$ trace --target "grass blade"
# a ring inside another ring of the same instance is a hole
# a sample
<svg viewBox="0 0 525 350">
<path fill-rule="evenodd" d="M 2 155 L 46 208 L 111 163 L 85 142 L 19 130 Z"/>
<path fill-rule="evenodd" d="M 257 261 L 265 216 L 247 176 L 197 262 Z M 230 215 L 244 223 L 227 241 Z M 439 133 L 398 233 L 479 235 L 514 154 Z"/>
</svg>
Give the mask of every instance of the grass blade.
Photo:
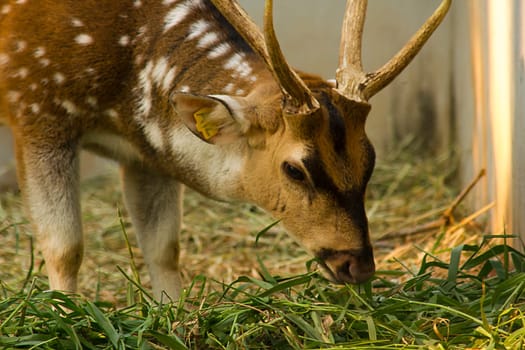
<svg viewBox="0 0 525 350">
<path fill-rule="evenodd" d="M 123 348 L 120 342 L 120 335 L 113 326 L 110 321 L 100 309 L 93 303 L 88 301 L 85 309 L 87 313 L 92 317 L 96 323 L 104 332 L 104 333 L 108 338 L 115 349 L 119 349 Z"/>
<path fill-rule="evenodd" d="M 149 333 L 162 344 L 169 347 L 170 349 L 181 350 L 188 350 L 188 348 L 179 338 L 174 335 L 168 335 L 164 334 L 154 331 L 150 331 Z"/>
</svg>

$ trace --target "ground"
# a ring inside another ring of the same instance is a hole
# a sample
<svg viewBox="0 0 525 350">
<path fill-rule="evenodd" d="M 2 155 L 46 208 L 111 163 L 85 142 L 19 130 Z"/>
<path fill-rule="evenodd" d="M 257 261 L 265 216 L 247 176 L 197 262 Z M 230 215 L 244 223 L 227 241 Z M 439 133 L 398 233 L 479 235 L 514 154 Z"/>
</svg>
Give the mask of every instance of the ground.
<svg viewBox="0 0 525 350">
<path fill-rule="evenodd" d="M 418 268 L 425 250 L 435 255 L 449 254 L 450 248 L 458 244 L 480 242 L 480 230 L 470 222 L 451 231 L 438 226 L 427 232 L 408 232 L 420 225 L 441 218 L 442 213 L 448 208 L 459 191 L 454 184 L 454 160 L 448 156 L 436 156 L 418 159 L 401 152 L 389 159 L 379 161 L 368 191 L 367 208 L 375 251 L 378 271 L 391 271 Z M 305 272 L 307 263 L 312 258 L 278 226 L 273 227 L 256 241 L 256 234 L 275 221 L 260 209 L 248 204 L 215 202 L 189 190 L 186 194 L 184 223 L 181 237 L 183 280 L 188 285 L 196 275 L 203 275 L 210 279 L 228 283 L 242 275 L 259 276 L 261 260 L 271 273 L 285 276 Z M 82 184 L 82 200 L 86 249 L 80 276 L 79 291 L 89 298 L 105 300 L 118 303 L 125 303 L 127 286 L 118 266 L 131 275 L 130 255 L 120 222 L 119 211 L 125 228 L 129 234 L 132 250 L 143 284 L 148 288 L 149 280 L 124 207 L 116 174 L 90 180 Z M 16 290 L 22 287 L 28 271 L 46 274 L 37 241 L 32 245 L 32 231 L 23 214 L 20 196 L 16 193 L 0 193 L 0 282 L 4 287 Z M 462 209 L 458 209 L 455 216 L 461 216 Z M 31 268 L 32 253 L 35 267 Z M 213 288 L 214 284 L 207 284 L 208 288 Z"/>
</svg>

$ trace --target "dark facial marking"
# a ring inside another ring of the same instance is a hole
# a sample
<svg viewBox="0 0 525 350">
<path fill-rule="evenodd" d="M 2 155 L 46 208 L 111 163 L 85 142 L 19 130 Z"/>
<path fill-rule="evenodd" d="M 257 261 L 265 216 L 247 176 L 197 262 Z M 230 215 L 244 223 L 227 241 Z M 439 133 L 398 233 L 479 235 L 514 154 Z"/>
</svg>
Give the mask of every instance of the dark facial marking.
<svg viewBox="0 0 525 350">
<path fill-rule="evenodd" d="M 342 156 L 345 154 L 346 146 L 346 128 L 344 120 L 338 108 L 333 104 L 331 100 L 326 93 L 322 93 L 321 96 L 320 103 L 326 107 L 328 113 L 329 121 L 329 129 L 330 139 L 333 140 L 334 145 L 334 149 L 337 155 Z"/>
<path fill-rule="evenodd" d="M 312 197 L 320 192 L 334 199 L 339 207 L 343 208 L 350 217 L 355 226 L 365 235 L 362 237 L 367 239 L 368 229 L 368 223 L 364 207 L 364 189 L 355 190 L 351 189 L 347 190 L 342 190 L 337 187 L 326 171 L 317 151 L 310 156 L 303 160 L 303 164 L 309 172 L 314 185 L 314 189 L 312 189 Z"/>
<path fill-rule="evenodd" d="M 375 165 L 376 154 L 374 148 L 368 139 L 364 139 L 366 140 L 363 140 L 365 157 L 364 157 L 368 163 L 366 164 L 363 182 L 366 185 L 369 181 L 372 175 Z"/>
</svg>

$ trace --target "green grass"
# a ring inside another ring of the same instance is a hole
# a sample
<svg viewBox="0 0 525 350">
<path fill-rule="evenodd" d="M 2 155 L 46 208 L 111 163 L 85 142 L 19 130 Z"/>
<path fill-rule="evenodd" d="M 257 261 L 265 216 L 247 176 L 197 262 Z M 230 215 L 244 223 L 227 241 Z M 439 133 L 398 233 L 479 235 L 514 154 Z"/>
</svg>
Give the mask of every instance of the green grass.
<svg viewBox="0 0 525 350">
<path fill-rule="evenodd" d="M 443 261 L 427 253 L 416 272 L 405 271 L 409 278 L 401 278 L 402 272 L 379 271 L 373 280 L 361 286 L 337 286 L 329 283 L 314 271 L 286 278 L 271 275 L 260 261 L 260 279 L 244 276 L 227 285 L 198 276 L 177 301 L 158 303 L 152 301 L 148 293 L 134 277 L 123 273 L 122 282 L 128 284 L 128 307 L 118 307 L 108 302 L 87 300 L 79 296 L 46 290 L 46 282 L 35 277 L 20 291 L 12 291 L 5 285 L 0 288 L 0 348 L 51 349 L 318 349 L 522 349 L 525 345 L 525 255 L 505 244 L 499 244 L 501 237 L 487 236 L 480 245 L 463 245 L 451 249 L 448 261 Z M 210 294 L 208 284 L 216 284 Z"/>
</svg>

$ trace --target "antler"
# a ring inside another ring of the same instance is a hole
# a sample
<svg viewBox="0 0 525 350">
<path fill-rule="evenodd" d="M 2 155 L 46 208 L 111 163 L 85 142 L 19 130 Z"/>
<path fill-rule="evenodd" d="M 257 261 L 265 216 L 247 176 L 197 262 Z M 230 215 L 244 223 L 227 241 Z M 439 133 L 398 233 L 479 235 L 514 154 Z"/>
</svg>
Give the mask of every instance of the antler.
<svg viewBox="0 0 525 350">
<path fill-rule="evenodd" d="M 431 16 L 399 52 L 382 67 L 374 72 L 365 74 L 362 67 L 361 58 L 361 43 L 366 10 L 367 0 L 348 0 L 343 24 L 340 48 L 340 54 L 339 67 L 336 74 L 336 80 L 338 84 L 338 91 L 348 98 L 361 101 L 366 101 L 387 85 L 410 63 L 442 21 L 451 5 L 451 0 L 444 0 Z"/>
<path fill-rule="evenodd" d="M 273 71 L 284 91 L 285 99 L 285 109 L 290 113 L 308 114 L 313 112 L 319 108 L 319 104 L 303 81 L 289 65 L 286 60 L 282 52 L 274 31 L 273 20 L 273 0 L 266 0 L 265 6 L 264 23 L 264 33 L 271 62 Z"/>
<path fill-rule="evenodd" d="M 274 31 L 273 22 L 273 5 L 272 0 L 267 0 L 265 5 L 264 26 L 264 37 L 257 26 L 235 0 L 210 0 L 234 28 L 263 60 L 272 73 L 277 82 L 284 96 L 284 102 L 283 109 L 289 114 L 311 114 L 319 108 L 319 104 L 307 86 L 297 74 L 289 65 L 284 57 Z"/>
<path fill-rule="evenodd" d="M 361 100 L 361 96 L 358 94 L 359 88 L 358 84 L 365 78 L 365 74 L 363 70 L 361 48 L 362 50 L 362 37 L 367 5 L 367 0 L 358 0 L 354 1 L 348 0 L 343 21 L 339 57 L 339 66 L 336 72 L 336 78 L 338 89 L 342 95 L 355 100 Z"/>
</svg>

